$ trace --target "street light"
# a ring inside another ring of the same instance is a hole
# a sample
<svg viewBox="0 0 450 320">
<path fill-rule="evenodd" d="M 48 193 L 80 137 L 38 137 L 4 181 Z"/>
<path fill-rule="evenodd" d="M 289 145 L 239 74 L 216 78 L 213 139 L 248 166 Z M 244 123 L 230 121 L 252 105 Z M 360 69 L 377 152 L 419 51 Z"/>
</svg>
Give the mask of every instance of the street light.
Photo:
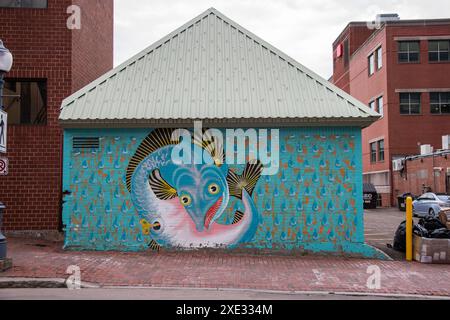
<svg viewBox="0 0 450 320">
<path fill-rule="evenodd" d="M 3 111 L 3 96 L 4 78 L 5 74 L 11 70 L 13 62 L 13 57 L 11 53 L 3 44 L 2 40 L 0 40 L 0 110 Z M 2 228 L 3 212 L 5 208 L 6 208 L 2 202 L 0 202 L 0 261 L 5 260 L 7 256 L 6 237 L 1 233 Z"/>
<path fill-rule="evenodd" d="M 3 97 L 4 75 L 10 71 L 12 67 L 13 61 L 13 57 L 10 51 L 3 45 L 3 41 L 1 39 L 0 42 L 0 108 L 3 109 Z"/>
</svg>

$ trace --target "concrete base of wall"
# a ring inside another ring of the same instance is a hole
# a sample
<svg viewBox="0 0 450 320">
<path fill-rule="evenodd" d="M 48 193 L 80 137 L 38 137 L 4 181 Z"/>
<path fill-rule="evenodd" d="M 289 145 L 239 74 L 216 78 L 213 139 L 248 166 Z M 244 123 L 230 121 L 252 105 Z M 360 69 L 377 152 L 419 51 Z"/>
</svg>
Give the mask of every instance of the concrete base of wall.
<svg viewBox="0 0 450 320">
<path fill-rule="evenodd" d="M 0 260 L 0 272 L 3 272 L 8 270 L 12 268 L 12 259 L 7 259 L 9 258 L 2 260 Z"/>
<path fill-rule="evenodd" d="M 64 241 L 64 234 L 58 231 L 54 230 L 26 230 L 24 231 L 7 231 L 3 232 L 8 239 L 8 237 L 13 238 L 25 238 L 38 239 L 50 241 Z"/>
<path fill-rule="evenodd" d="M 306 256 L 310 255 L 355 258 L 372 259 L 385 260 L 389 261 L 394 260 L 382 251 L 365 243 L 346 243 L 340 244 L 318 243 L 313 243 L 309 245 L 307 244 L 300 247 L 292 248 L 283 247 L 271 248 L 258 248 L 241 246 L 233 248 L 161 248 L 162 251 L 167 252 L 188 251 L 225 252 L 228 254 L 248 254 L 265 256 L 269 255 L 280 256 Z M 68 246 L 64 245 L 63 249 L 69 251 L 112 251 L 135 252 L 143 251 L 143 248 L 136 248 L 124 247 L 121 249 L 113 248 L 100 250 L 97 248 L 88 248 L 73 246 Z"/>
</svg>

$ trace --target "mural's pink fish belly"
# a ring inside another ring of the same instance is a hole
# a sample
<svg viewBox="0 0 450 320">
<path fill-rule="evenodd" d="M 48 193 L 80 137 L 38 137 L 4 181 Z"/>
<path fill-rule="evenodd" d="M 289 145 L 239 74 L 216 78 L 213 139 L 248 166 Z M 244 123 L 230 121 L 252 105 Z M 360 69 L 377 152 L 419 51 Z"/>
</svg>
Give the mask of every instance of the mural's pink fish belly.
<svg viewBox="0 0 450 320">
<path fill-rule="evenodd" d="M 238 243 L 243 236 L 248 230 L 253 219 L 257 218 L 258 213 L 253 211 L 250 202 L 253 200 L 247 195 L 243 200 L 245 211 L 242 220 L 235 224 L 228 225 L 224 225 L 213 222 L 209 228 L 201 232 L 197 231 L 195 224 L 187 213 L 177 199 L 166 201 L 161 208 L 162 218 L 165 222 L 164 232 L 164 236 L 168 238 L 172 246 L 177 247 L 189 248 L 208 247 L 226 247 Z"/>
</svg>

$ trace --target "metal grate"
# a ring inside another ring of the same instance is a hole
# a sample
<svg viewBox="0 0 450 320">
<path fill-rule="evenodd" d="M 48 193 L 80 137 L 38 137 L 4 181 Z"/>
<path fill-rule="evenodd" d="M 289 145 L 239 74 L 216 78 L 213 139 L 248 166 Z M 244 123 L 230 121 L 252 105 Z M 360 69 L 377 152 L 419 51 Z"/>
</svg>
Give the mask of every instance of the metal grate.
<svg viewBox="0 0 450 320">
<path fill-rule="evenodd" d="M 99 137 L 73 137 L 73 149 L 90 149 L 88 150 L 95 149 L 99 149 Z"/>
</svg>

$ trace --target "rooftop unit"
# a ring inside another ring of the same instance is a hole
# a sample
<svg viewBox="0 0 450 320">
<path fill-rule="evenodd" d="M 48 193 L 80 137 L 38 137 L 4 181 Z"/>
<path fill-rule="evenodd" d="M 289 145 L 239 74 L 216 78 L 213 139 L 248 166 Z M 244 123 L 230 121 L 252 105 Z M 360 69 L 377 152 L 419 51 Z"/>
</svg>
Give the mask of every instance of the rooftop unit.
<svg viewBox="0 0 450 320">
<path fill-rule="evenodd" d="M 446 135 L 442 137 L 442 150 L 449 150 L 450 148 L 450 135 Z"/>
<path fill-rule="evenodd" d="M 396 13 L 390 13 L 386 14 L 378 14 L 376 18 L 376 21 L 383 22 L 394 21 L 398 21 L 400 20 L 400 16 Z"/>
<path fill-rule="evenodd" d="M 420 155 L 425 155 L 432 154 L 433 152 L 433 147 L 431 145 L 427 144 L 428 145 L 421 145 L 420 148 L 421 151 Z"/>
</svg>

